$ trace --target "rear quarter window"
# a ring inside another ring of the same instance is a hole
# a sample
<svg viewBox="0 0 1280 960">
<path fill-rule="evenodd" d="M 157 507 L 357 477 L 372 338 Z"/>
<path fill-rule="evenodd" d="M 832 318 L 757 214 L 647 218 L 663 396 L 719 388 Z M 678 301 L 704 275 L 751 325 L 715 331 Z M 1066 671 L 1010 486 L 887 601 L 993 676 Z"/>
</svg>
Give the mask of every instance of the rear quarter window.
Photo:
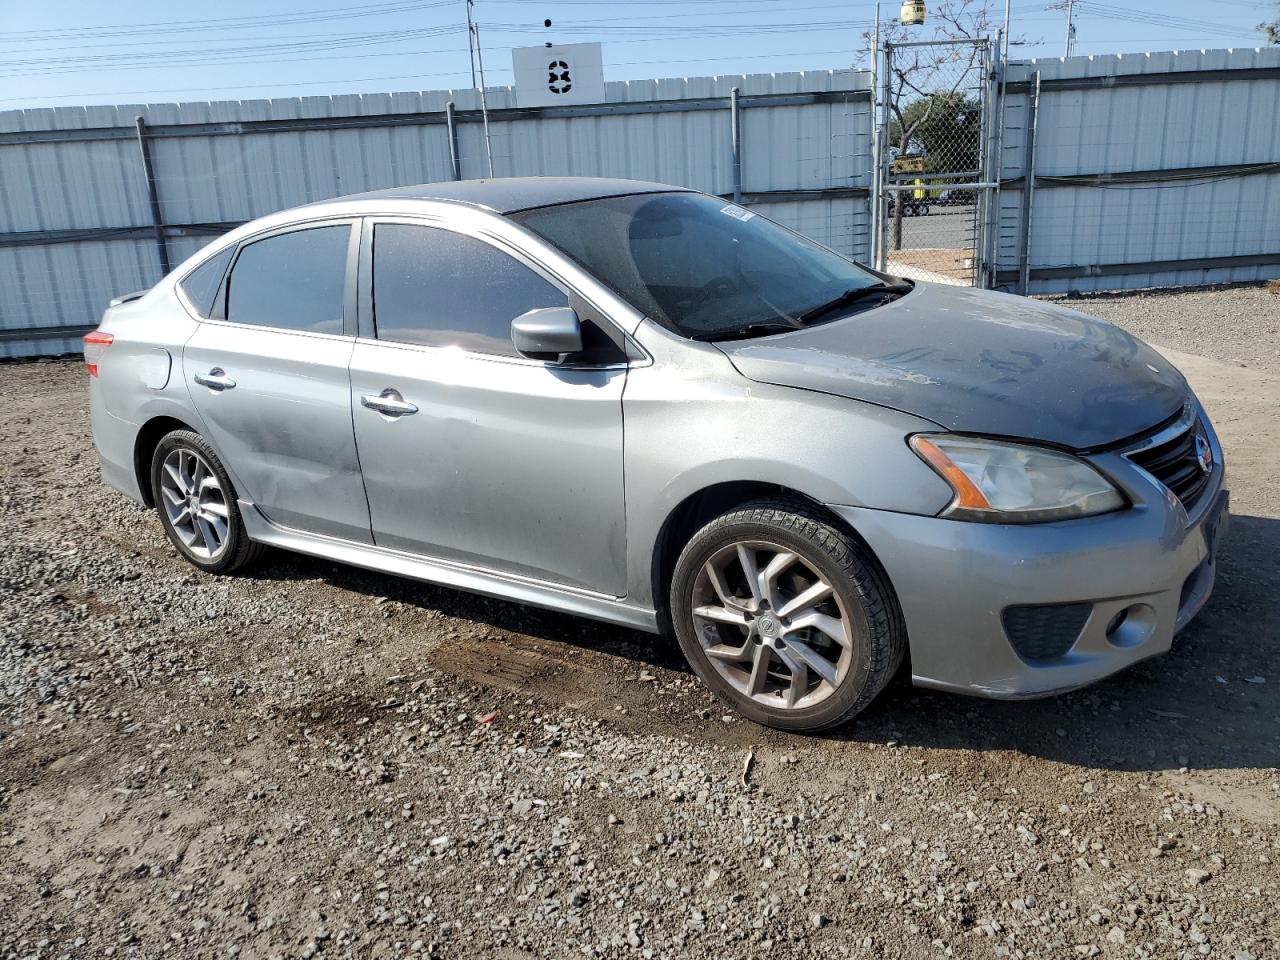
<svg viewBox="0 0 1280 960">
<path fill-rule="evenodd" d="M 211 316 L 219 288 L 235 249 L 234 245 L 217 254 L 186 275 L 179 284 L 186 298 L 201 316 L 207 318 Z"/>
</svg>

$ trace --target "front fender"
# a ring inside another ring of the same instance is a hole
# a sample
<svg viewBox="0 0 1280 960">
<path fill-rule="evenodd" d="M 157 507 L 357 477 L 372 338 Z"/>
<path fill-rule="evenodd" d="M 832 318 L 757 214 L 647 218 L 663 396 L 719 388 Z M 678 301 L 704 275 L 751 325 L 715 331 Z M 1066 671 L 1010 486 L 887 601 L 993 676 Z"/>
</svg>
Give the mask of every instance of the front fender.
<svg viewBox="0 0 1280 960">
<path fill-rule="evenodd" d="M 652 561 L 665 522 L 685 499 L 718 484 L 747 481 L 784 487 L 819 502 L 927 515 L 937 514 L 953 497 L 950 488 L 911 451 L 904 439 L 912 432 L 938 430 L 934 423 L 876 405 L 794 388 L 757 383 L 740 375 L 724 355 L 708 345 L 677 341 L 665 331 L 643 343 L 654 363 L 630 370 L 624 394 L 626 508 L 628 551 L 628 596 L 640 603 L 653 603 Z"/>
</svg>

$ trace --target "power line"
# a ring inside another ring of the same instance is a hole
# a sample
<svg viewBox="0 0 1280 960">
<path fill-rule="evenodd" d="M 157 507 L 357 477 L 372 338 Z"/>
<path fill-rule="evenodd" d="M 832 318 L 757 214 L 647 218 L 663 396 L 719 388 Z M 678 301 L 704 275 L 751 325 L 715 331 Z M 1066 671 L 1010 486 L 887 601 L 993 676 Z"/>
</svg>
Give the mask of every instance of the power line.
<svg viewBox="0 0 1280 960">
<path fill-rule="evenodd" d="M 68 58 L 48 58 L 0 63 L 0 75 L 45 76 L 111 70 L 144 69 L 173 64 L 189 66 L 292 62 L 287 55 L 293 53 L 310 53 L 364 46 L 387 45 L 425 37 L 449 35 L 466 29 L 461 25 L 430 27 L 412 31 L 388 31 L 377 33 L 348 35 L 335 38 L 242 46 L 233 52 L 212 52 L 198 48 L 178 50 Z M 860 21 L 689 25 L 673 24 L 634 26 L 560 28 L 560 32 L 569 35 L 594 35 L 613 29 L 628 38 L 613 41 L 616 45 L 683 39 L 682 34 L 695 33 L 700 37 L 711 38 L 782 33 L 823 32 L 839 28 L 857 28 L 869 25 Z M 521 24 L 488 24 L 485 29 L 504 34 L 526 34 L 529 28 Z"/>
<path fill-rule="evenodd" d="M 305 14 L 273 14 L 238 17 L 222 17 L 210 19 L 160 21 L 141 24 L 120 24 L 86 27 L 65 28 L 54 30 L 6 31 L 0 32 L 0 41 L 10 38 L 24 41 L 80 37 L 108 37 L 194 31 L 213 32 L 321 22 L 393 14 L 454 5 L 454 0 L 394 0 L 394 2 L 347 7 L 330 8 Z"/>
<path fill-rule="evenodd" d="M 579 21 L 573 21 L 572 25 L 578 27 L 627 21 L 661 20 L 665 22 L 670 20 L 717 16 L 730 10 L 714 10 L 633 16 L 597 18 Z M 307 41 L 349 37 L 349 33 L 310 33 L 302 35 L 292 33 L 285 35 L 255 37 L 255 41 Z M 179 42 L 190 42 L 185 36 L 178 40 L 141 40 L 112 42 L 109 46 L 113 52 L 123 47 L 147 47 L 164 46 Z M 77 44 L 51 47 L 23 47 L 21 52 L 25 54 L 74 50 L 94 50 L 103 48 L 105 44 Z M 789 12 L 846 9 L 848 5 L 844 1 L 787 8 Z M 244 41 L 237 37 L 209 38 L 209 43 L 241 45 Z M 508 4 L 527 0 L 488 0 L 493 3 Z M 732 3 L 736 5 L 739 0 L 705 0 L 710 3 Z M 647 2 L 674 2 L 674 0 L 647 0 Z M 135 56 L 125 53 L 116 55 L 122 57 Z M 600 0 L 582 0 L 595 4 Z M 683 5 L 688 6 L 686 0 L 679 0 Z M 167 55 L 173 51 L 158 51 Z M 0 51 L 0 63 L 5 55 Z M 4 40 L 0 37 L 0 45 L 5 44 Z M 749 11 L 756 14 L 765 11 Z"/>
<path fill-rule="evenodd" d="M 615 23 L 624 20 L 666 20 L 705 17 L 728 12 L 717 9 L 686 13 L 649 14 L 642 17 L 610 17 L 574 21 L 573 26 L 584 27 L 602 23 Z M 27 47 L 13 51 L 0 51 L 0 68 L 4 65 L 4 56 L 21 54 L 25 56 L 39 52 L 58 52 L 70 50 L 101 50 L 104 44 L 75 44 L 49 47 Z M 302 41 L 347 40 L 349 33 L 307 33 L 301 36 L 296 33 L 286 35 L 254 37 L 256 41 Z M 109 50 L 118 51 L 122 47 L 165 46 L 189 41 L 185 35 L 179 40 L 140 40 L 111 42 Z M 169 56 L 188 56 L 188 51 L 160 50 L 135 52 L 114 52 L 110 55 L 123 60 L 142 58 L 153 55 L 160 59 Z M 34 64 L 94 59 L 90 53 L 64 58 L 39 58 L 15 61 L 11 63 Z M 847 9 L 847 3 L 832 3 L 786 8 L 794 14 L 803 10 L 826 10 Z M 244 41 L 238 37 L 212 37 L 208 44 L 229 44 L 235 47 L 227 47 L 227 53 L 242 50 Z M 224 48 L 202 45 L 200 52 L 211 56 Z M 489 0 L 489 3 L 507 4 L 524 3 L 532 0 Z M 713 4 L 731 3 L 736 5 L 738 0 L 704 0 Z M 674 0 L 644 0 L 648 3 L 667 3 Z M 598 4 L 600 0 L 582 0 L 582 3 Z M 361 36 L 376 36 L 371 33 Z"/>
<path fill-rule="evenodd" d="M 42 30 L 0 31 L 0 43 L 101 37 L 108 38 L 200 31 L 204 33 L 233 31 L 278 26 L 286 26 L 414 12 L 421 10 L 456 7 L 457 0 L 392 0 L 388 2 L 360 6 L 328 8 L 308 13 L 288 13 L 206 19 L 176 20 L 137 24 L 112 24 Z M 687 8 L 715 5 L 718 9 L 686 15 L 694 16 L 736 12 L 746 7 L 768 8 L 777 4 L 777 0 L 628 0 L 628 6 L 651 5 L 677 5 Z M 486 6 L 513 6 L 573 4 L 599 6 L 602 0 L 486 0 Z M 826 6 L 836 8 L 847 5 L 834 3 Z"/>
<path fill-rule="evenodd" d="M 628 21 L 685 19 L 717 16 L 731 12 L 736 16 L 741 10 L 737 6 L 736 0 L 708 0 L 708 2 L 732 2 L 734 7 L 723 10 L 695 10 L 691 12 L 650 14 L 641 16 L 598 17 L 570 20 L 571 26 L 584 27 L 600 24 Z M 834 2 L 800 6 L 786 6 L 785 12 L 790 13 L 819 10 L 848 10 L 848 2 Z M 501 5 L 524 0 L 487 0 Z M 773 11 L 753 10 L 747 15 L 752 15 Z M 687 8 L 690 5 L 682 0 L 681 5 Z M 589 1 L 598 4 L 598 0 Z M 669 0 L 660 0 L 665 3 Z"/>
<path fill-rule="evenodd" d="M 1142 11 L 1130 8 L 1113 6 L 1088 0 L 1075 0 L 1075 4 L 1081 11 L 1101 18 L 1148 25 L 1191 30 L 1211 36 L 1237 38 L 1240 34 L 1216 22 Z"/>
<path fill-rule="evenodd" d="M 738 33 L 756 33 L 770 30 L 793 32 L 827 31 L 870 26 L 871 20 L 861 21 L 844 20 L 790 23 L 756 24 L 723 23 L 713 24 L 678 25 L 665 23 L 661 26 L 637 25 L 602 25 L 585 22 L 581 25 L 556 26 L 556 33 L 595 34 L 611 32 L 625 33 L 634 32 L 677 31 L 702 35 L 732 35 Z M 486 29 L 513 32 L 525 32 L 530 29 L 528 25 L 516 23 L 485 23 Z"/>
<path fill-rule="evenodd" d="M 223 64 L 278 60 L 279 55 L 294 52 L 308 52 L 403 42 L 409 40 L 462 32 L 463 27 L 459 25 L 423 28 L 418 30 L 347 35 L 336 39 L 308 40 L 238 46 L 235 51 L 211 51 L 201 48 L 195 48 L 127 54 L 0 61 L 0 70 L 25 75 L 47 75 L 63 73 L 159 66 L 173 63 L 188 66 L 204 63 Z"/>
<path fill-rule="evenodd" d="M 181 67 L 232 66 L 366 58 L 376 56 L 460 55 L 460 49 L 409 50 L 393 49 L 400 43 L 461 32 L 466 27 L 460 23 L 405 30 L 386 30 L 357 33 L 291 34 L 248 38 L 210 37 L 209 44 L 235 44 L 234 48 L 189 45 L 170 49 L 119 51 L 120 46 L 166 47 L 189 39 L 139 40 L 111 43 L 107 53 L 57 57 L 28 57 L 0 61 L 0 77 L 42 77 L 66 74 Z M 742 37 L 765 34 L 803 33 L 864 28 L 868 21 L 742 22 L 742 16 L 726 17 L 725 3 L 744 17 L 774 12 L 774 0 L 630 0 L 629 7 L 664 8 L 680 4 L 682 12 L 611 17 L 590 17 L 557 25 L 557 32 L 567 37 L 584 36 L 603 37 L 616 47 L 641 43 Z M 302 14 L 277 14 L 209 20 L 163 21 L 135 26 L 79 27 L 42 35 L 64 34 L 85 39 L 115 30 L 139 36 L 189 31 L 206 23 L 210 30 L 268 29 L 273 26 L 343 20 L 347 18 L 402 14 L 426 9 L 456 6 L 457 0 L 397 0 L 358 7 L 333 7 Z M 1242 36 L 1223 25 L 1188 17 L 1172 17 L 1090 0 L 1074 0 L 1075 9 L 1096 17 L 1238 38 Z M 577 6 L 599 6 L 599 0 L 484 0 L 484 7 Z M 532 40 L 533 25 L 508 21 L 483 24 L 488 34 Z M 786 11 L 848 9 L 843 3 L 785 7 Z M 15 43 L 14 37 L 41 35 L 39 31 L 0 32 L 0 43 Z M 445 72 L 398 75 L 402 79 L 455 75 Z M 383 48 L 365 54 L 336 52 L 364 47 Z M 660 61 L 629 61 L 633 63 L 686 63 L 685 58 Z M 691 18 L 706 19 L 708 23 L 688 24 L 671 21 Z M 253 86 L 247 84 L 234 87 L 181 88 L 186 89 L 233 89 Z M 53 48 L 48 51 L 96 48 L 89 46 Z M 41 51 L 26 47 L 23 55 Z M 66 99 L 82 94 L 41 99 Z M 717 58 L 695 58 L 692 63 Z"/>
<path fill-rule="evenodd" d="M 123 96 L 200 91 L 233 90 L 259 88 L 329 85 L 407 79 L 418 79 L 440 77 L 465 77 L 468 73 L 464 69 L 459 71 L 432 73 L 334 79 L 314 81 L 290 81 L 244 84 L 226 86 L 104 91 L 97 90 L 78 93 L 55 95 L 43 99 L 71 99 L 94 96 Z M 738 54 L 730 56 L 699 58 L 699 63 L 723 62 L 792 57 L 847 56 L 848 49 L 815 51 L 805 50 L 786 51 L 763 54 Z M 611 66 L 655 65 L 688 62 L 683 59 L 649 59 L 611 62 Z M 442 51 L 408 51 L 406 55 L 438 53 Z M 491 68 L 490 72 L 510 73 L 510 68 Z M 17 102 L 26 98 L 0 98 L 0 102 Z M 491 50 L 510 51 L 508 47 L 490 47 Z M 841 69 L 815 67 L 807 69 L 816 70 Z M 366 54 L 361 56 L 383 56 L 383 54 Z"/>
<path fill-rule="evenodd" d="M 114 41 L 109 44 L 99 43 L 78 44 L 49 47 L 39 47 L 21 46 L 18 51 L 24 54 L 65 51 L 70 50 L 99 50 L 104 49 L 117 50 L 127 47 L 159 47 L 170 46 L 176 43 L 189 43 L 191 38 L 185 36 L 175 39 L 128 41 Z M 348 30 L 340 32 L 301 33 L 293 32 L 287 34 L 265 35 L 256 35 L 253 41 L 277 41 L 318 40 L 330 38 L 341 38 L 353 36 Z M 243 37 L 215 37 L 206 39 L 201 48 L 215 52 L 220 50 L 230 52 L 242 47 L 245 41 Z M 208 47 L 212 44 L 228 44 L 233 46 L 227 47 Z M 6 52 L 0 50 L 0 62 L 3 62 Z M 13 42 L 0 39 L 0 45 Z"/>
</svg>

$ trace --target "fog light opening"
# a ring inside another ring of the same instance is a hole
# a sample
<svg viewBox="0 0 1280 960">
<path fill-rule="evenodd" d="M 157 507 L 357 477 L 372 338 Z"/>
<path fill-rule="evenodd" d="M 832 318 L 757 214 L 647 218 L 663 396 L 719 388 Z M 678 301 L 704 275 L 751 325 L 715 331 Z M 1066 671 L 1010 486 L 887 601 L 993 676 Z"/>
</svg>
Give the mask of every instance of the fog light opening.
<svg viewBox="0 0 1280 960">
<path fill-rule="evenodd" d="M 1137 603 L 1122 609 L 1115 614 L 1107 625 L 1106 638 L 1111 645 L 1122 648 L 1135 647 L 1145 642 L 1154 632 L 1156 617 L 1154 609 L 1146 603 Z"/>
<path fill-rule="evenodd" d="M 1127 608 L 1118 612 L 1111 620 L 1107 627 L 1107 632 L 1108 639 L 1112 637 L 1127 618 L 1128 611 Z"/>
</svg>

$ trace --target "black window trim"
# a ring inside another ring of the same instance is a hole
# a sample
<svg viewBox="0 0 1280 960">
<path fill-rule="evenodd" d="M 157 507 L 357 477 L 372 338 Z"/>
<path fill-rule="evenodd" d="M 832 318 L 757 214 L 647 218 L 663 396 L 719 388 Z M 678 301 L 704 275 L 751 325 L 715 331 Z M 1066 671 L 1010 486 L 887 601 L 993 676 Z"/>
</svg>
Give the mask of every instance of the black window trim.
<svg viewBox="0 0 1280 960">
<path fill-rule="evenodd" d="M 357 307 L 357 340 L 384 347 L 421 351 L 458 350 L 468 358 L 521 365 L 578 370 L 602 370 L 623 369 L 651 363 L 653 358 L 612 317 L 575 286 L 502 236 L 484 229 L 465 229 L 440 214 L 365 214 L 360 232 Z M 589 307 L 598 323 L 607 329 L 603 330 L 619 347 L 624 359 L 603 363 L 564 363 L 476 351 L 465 348 L 446 347 L 377 339 L 373 302 L 372 265 L 374 228 L 381 223 L 403 224 L 435 228 L 483 242 L 508 255 L 563 292 L 571 303 L 576 300 Z"/>
<path fill-rule="evenodd" d="M 361 236 L 359 216 L 341 215 L 297 221 L 268 228 L 245 237 L 235 243 L 234 253 L 222 277 L 210 316 L 202 317 L 196 312 L 197 318 L 201 321 L 234 328 L 330 339 L 353 340 L 356 336 L 356 281 Z M 350 229 L 344 270 L 343 332 L 336 334 L 242 323 L 227 319 L 226 298 L 229 278 L 243 250 L 250 244 L 276 236 L 311 229 L 345 225 Z M 220 250 L 189 272 L 193 272 L 214 256 L 224 252 Z M 193 308 L 183 293 L 184 305 Z"/>
</svg>

